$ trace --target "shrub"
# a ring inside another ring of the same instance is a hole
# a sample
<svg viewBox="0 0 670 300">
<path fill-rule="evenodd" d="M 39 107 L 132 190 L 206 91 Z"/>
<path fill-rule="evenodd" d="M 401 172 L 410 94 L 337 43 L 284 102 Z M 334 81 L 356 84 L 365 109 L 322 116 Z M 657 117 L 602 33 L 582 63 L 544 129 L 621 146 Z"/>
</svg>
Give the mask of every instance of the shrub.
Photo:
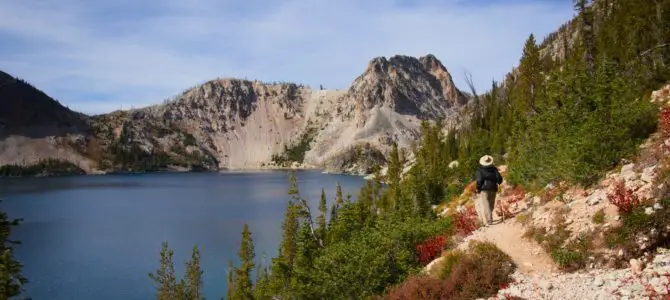
<svg viewBox="0 0 670 300">
<path fill-rule="evenodd" d="M 555 199 L 558 195 L 559 197 L 560 192 L 558 189 L 558 188 L 553 187 L 555 188 L 549 188 L 545 190 L 540 194 L 540 198 L 542 203 L 546 203 L 551 201 Z"/>
<path fill-rule="evenodd" d="M 309 289 L 309 299 L 327 299 L 332 297 L 331 291 L 337 291 L 342 298 L 363 299 L 383 293 L 387 287 L 400 283 L 410 274 L 421 267 L 416 252 L 416 245 L 432 236 L 445 235 L 450 235 L 451 222 L 450 218 L 434 220 L 421 218 L 412 218 L 399 222 L 394 219 L 390 218 L 386 220 L 380 220 L 373 226 L 349 230 L 349 237 L 345 239 L 332 240 L 327 247 L 320 249 L 310 268 L 305 271 L 309 273 L 309 285 L 304 287 Z M 336 220 L 346 222 L 354 222 L 358 216 L 346 217 L 339 208 Z"/>
<path fill-rule="evenodd" d="M 433 260 L 440 255 L 445 245 L 446 240 L 447 240 L 445 236 L 435 236 L 437 237 L 432 237 L 421 243 L 416 246 L 417 253 L 421 264 L 425 265 Z"/>
<path fill-rule="evenodd" d="M 453 266 L 462 260 L 466 255 L 465 251 L 457 250 L 448 251 L 444 256 L 443 254 L 442 269 L 440 273 L 439 277 L 443 279 L 449 276 L 453 270 Z"/>
<path fill-rule="evenodd" d="M 585 236 L 581 236 L 571 241 L 564 247 L 560 248 L 556 247 L 551 250 L 551 258 L 557 263 L 561 269 L 568 271 L 574 271 L 585 267 L 589 255 L 590 241 L 590 237 Z"/>
<path fill-rule="evenodd" d="M 428 276 L 411 276 L 400 285 L 392 289 L 385 298 L 389 300 L 400 300 L 411 299 L 422 300 L 445 299 L 445 293 L 443 283 L 442 281 L 436 278 Z"/>
<path fill-rule="evenodd" d="M 523 213 L 518 215 L 517 214 L 516 221 L 525 226 L 529 224 L 532 220 L 532 217 L 530 213 L 529 212 L 525 212 L 527 213 Z"/>
<path fill-rule="evenodd" d="M 400 285 L 390 290 L 385 299 L 472 299 L 486 297 L 496 294 L 499 289 L 506 286 L 512 281 L 510 276 L 514 271 L 516 267 L 509 256 L 497 248 L 494 244 L 487 242 L 472 242 L 468 253 L 456 251 L 449 254 L 445 259 L 445 268 L 450 268 L 450 272 L 443 272 L 443 279 L 432 278 L 427 276 L 417 276 L 411 277 Z"/>
<path fill-rule="evenodd" d="M 472 299 L 491 296 L 495 294 L 502 287 L 508 285 L 511 281 L 510 275 L 513 273 L 516 267 L 511 258 L 490 242 L 472 242 L 469 249 L 470 253 L 456 264 L 452 266 L 451 274 L 445 277 L 445 289 L 451 297 L 447 299 Z"/>
<path fill-rule="evenodd" d="M 656 235 L 649 235 L 649 248 L 653 249 L 657 246 L 669 243 L 668 239 L 662 236 L 668 233 L 668 227 L 670 224 L 670 199 L 666 199 L 659 202 L 662 207 L 660 210 L 655 210 L 653 214 L 647 214 L 644 207 L 638 207 L 632 210 L 631 213 L 622 216 L 621 226 L 609 229 L 604 232 L 605 245 L 609 248 L 614 248 L 621 247 L 626 249 L 633 255 L 641 251 L 639 247 L 636 243 L 636 239 L 640 234 L 645 235 L 654 231 Z"/>
<path fill-rule="evenodd" d="M 659 130 L 664 138 L 670 137 L 670 108 L 665 108 L 660 112 L 659 119 Z"/>
<path fill-rule="evenodd" d="M 595 224 L 600 224 L 604 223 L 605 215 L 603 207 L 594 214 L 592 218 L 592 222 Z"/>
<path fill-rule="evenodd" d="M 615 188 L 613 192 L 607 195 L 609 202 L 616 206 L 620 214 L 629 214 L 637 207 L 642 203 L 637 195 L 635 195 L 633 191 L 629 189 L 626 189 L 624 181 L 620 181 L 615 184 Z"/>
<path fill-rule="evenodd" d="M 474 207 L 467 207 L 464 211 L 456 213 L 455 220 L 456 233 L 460 235 L 465 236 L 469 235 L 477 229 L 477 213 Z"/>
<path fill-rule="evenodd" d="M 185 133 L 183 142 L 184 146 L 197 146 L 197 142 L 195 138 L 192 134 L 188 133 Z"/>
<path fill-rule="evenodd" d="M 556 227 L 553 232 L 549 232 L 544 228 L 531 227 L 525 232 L 524 237 L 529 238 L 533 238 L 537 243 L 541 245 L 546 252 L 550 254 L 551 258 L 558 264 L 561 269 L 568 271 L 573 271 L 584 267 L 590 254 L 589 251 L 592 244 L 592 237 L 582 236 L 570 241 L 571 231 L 568 230 L 563 217 L 559 215 L 555 221 Z"/>
</svg>

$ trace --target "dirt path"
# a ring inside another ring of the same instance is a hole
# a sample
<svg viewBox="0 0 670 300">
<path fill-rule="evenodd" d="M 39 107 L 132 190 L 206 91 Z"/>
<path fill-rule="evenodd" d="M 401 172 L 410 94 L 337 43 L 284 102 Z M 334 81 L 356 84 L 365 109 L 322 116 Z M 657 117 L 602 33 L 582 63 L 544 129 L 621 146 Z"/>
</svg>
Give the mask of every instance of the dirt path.
<svg viewBox="0 0 670 300">
<path fill-rule="evenodd" d="M 552 259 L 536 242 L 527 239 L 523 237 L 524 231 L 523 227 L 513 219 L 498 224 L 499 221 L 494 221 L 494 225 L 487 227 L 483 227 L 476 231 L 465 239 L 457 248 L 466 249 L 467 245 L 470 240 L 488 241 L 493 243 L 500 249 L 511 257 L 517 265 L 519 271 L 527 274 L 540 273 L 544 274 L 556 272 L 558 269 Z"/>
</svg>

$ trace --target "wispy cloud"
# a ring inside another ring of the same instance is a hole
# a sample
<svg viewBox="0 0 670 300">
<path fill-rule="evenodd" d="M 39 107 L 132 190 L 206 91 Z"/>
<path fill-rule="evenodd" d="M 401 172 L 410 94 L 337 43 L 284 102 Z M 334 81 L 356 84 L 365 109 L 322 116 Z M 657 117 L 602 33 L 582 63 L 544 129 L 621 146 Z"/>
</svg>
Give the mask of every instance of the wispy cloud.
<svg viewBox="0 0 670 300">
<path fill-rule="evenodd" d="M 354 1 L 300 0 L 275 1 L 265 0 L 225 1 L 211 0 L 127 0 L 105 1 L 98 0 L 24 1 L 0 0 L 0 69 L 27 80 L 73 109 L 89 113 L 100 113 L 122 108 L 138 107 L 160 102 L 193 85 L 218 77 L 235 77 L 273 81 L 291 81 L 330 88 L 344 89 L 363 71 L 372 57 L 400 54 L 418 56 L 433 52 L 450 71 L 459 87 L 466 88 L 463 70 L 471 72 L 479 90 L 486 89 L 494 78 L 499 79 L 518 62 L 524 40 L 532 32 L 540 39 L 573 16 L 570 1 L 528 0 L 485 1 L 479 0 Z"/>
</svg>

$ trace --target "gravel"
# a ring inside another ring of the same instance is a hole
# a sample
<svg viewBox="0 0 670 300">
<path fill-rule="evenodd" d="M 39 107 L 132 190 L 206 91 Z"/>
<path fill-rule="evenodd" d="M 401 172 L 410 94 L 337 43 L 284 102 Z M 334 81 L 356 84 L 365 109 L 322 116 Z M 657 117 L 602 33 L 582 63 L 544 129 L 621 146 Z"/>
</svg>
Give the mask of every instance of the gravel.
<svg viewBox="0 0 670 300">
<path fill-rule="evenodd" d="M 663 299 L 669 295 L 670 289 L 670 251 L 666 249 L 659 249 L 655 257 L 639 275 L 635 275 L 630 268 L 614 270 L 593 270 L 588 272 L 572 273 L 555 273 L 549 274 L 527 275 L 517 272 L 513 274 L 514 282 L 504 289 L 500 290 L 497 296 L 488 299 L 503 299 L 507 296 L 514 296 L 526 299 L 592 299 L 596 300 L 605 299 Z"/>
</svg>

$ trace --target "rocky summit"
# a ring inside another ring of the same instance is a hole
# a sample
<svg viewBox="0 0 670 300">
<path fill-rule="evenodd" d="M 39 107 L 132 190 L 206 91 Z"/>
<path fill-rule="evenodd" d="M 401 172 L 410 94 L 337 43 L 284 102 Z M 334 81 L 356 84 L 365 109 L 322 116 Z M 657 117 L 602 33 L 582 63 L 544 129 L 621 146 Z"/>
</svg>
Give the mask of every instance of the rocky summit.
<svg viewBox="0 0 670 300">
<path fill-rule="evenodd" d="M 418 136 L 422 120 L 455 120 L 468 102 L 468 97 L 459 91 L 447 70 L 435 56 L 428 55 L 418 58 L 398 55 L 388 58 L 380 57 L 372 59 L 365 70 L 346 91 L 316 90 L 293 83 L 268 83 L 230 78 L 212 80 L 186 90 L 169 101 L 154 106 L 93 116 L 88 116 L 71 111 L 32 86 L 5 73 L 0 73 L 0 126 L 0 165 L 29 165 L 47 159 L 66 160 L 87 172 L 179 170 L 208 169 L 244 169 L 290 167 L 324 168 L 329 171 L 361 174 L 370 173 L 374 165 L 384 164 L 392 143 L 397 142 L 401 148 L 408 147 Z"/>
</svg>

